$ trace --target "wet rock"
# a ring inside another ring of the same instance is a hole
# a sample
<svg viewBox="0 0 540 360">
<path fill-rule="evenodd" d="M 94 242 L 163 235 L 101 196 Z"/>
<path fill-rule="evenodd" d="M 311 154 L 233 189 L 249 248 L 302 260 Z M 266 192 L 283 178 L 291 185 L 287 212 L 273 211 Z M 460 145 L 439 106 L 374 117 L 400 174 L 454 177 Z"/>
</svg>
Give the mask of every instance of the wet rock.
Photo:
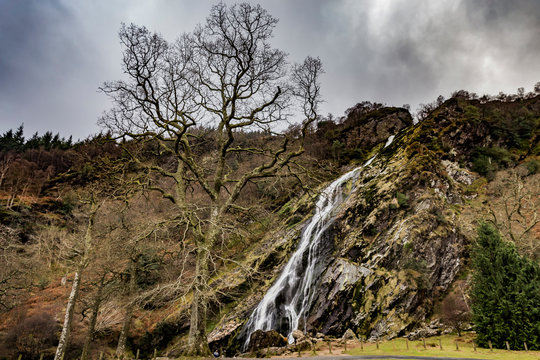
<svg viewBox="0 0 540 360">
<path fill-rule="evenodd" d="M 320 328 L 325 333 L 342 334 L 347 328 L 347 323 L 352 319 L 354 311 L 352 307 L 351 296 L 355 285 L 361 278 L 370 274 L 372 271 L 365 267 L 357 265 L 343 258 L 338 258 L 329 266 L 328 270 L 324 273 L 323 278 L 312 307 L 314 310 L 308 320 L 309 325 L 314 328 Z"/>
<path fill-rule="evenodd" d="M 248 348 L 250 352 L 264 349 L 272 347 L 282 347 L 288 345 L 287 339 L 276 331 L 274 330 L 265 331 L 261 330 L 257 330 L 251 334 L 250 340 Z"/>
<path fill-rule="evenodd" d="M 310 350 L 312 347 L 313 343 L 312 339 L 301 331 L 299 330 L 294 330 L 291 334 L 294 340 L 293 349 L 295 351 L 299 351 L 297 350 L 303 351 Z"/>
</svg>

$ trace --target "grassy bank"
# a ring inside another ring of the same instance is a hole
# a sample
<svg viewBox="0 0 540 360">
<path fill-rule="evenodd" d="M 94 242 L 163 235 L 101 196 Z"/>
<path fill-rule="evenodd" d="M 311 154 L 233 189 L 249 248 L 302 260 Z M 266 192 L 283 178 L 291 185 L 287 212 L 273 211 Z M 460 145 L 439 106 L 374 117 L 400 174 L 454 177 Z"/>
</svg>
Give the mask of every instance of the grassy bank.
<svg viewBox="0 0 540 360">
<path fill-rule="evenodd" d="M 540 358 L 540 351 L 512 351 L 497 349 L 492 350 L 488 349 L 478 348 L 474 349 L 473 343 L 474 335 L 468 334 L 461 337 L 453 335 L 445 335 L 437 337 L 425 338 L 426 347 L 425 349 L 422 340 L 411 341 L 401 338 L 379 343 L 378 350 L 376 343 L 364 343 L 362 348 L 359 343 L 352 343 L 348 345 L 348 350 L 345 354 L 354 355 L 404 355 L 427 356 L 454 357 L 470 358 L 526 360 L 532 359 L 537 360 Z M 333 349 L 334 354 L 342 353 L 344 349 Z M 442 350 L 439 345 L 439 339 L 442 346 Z"/>
</svg>

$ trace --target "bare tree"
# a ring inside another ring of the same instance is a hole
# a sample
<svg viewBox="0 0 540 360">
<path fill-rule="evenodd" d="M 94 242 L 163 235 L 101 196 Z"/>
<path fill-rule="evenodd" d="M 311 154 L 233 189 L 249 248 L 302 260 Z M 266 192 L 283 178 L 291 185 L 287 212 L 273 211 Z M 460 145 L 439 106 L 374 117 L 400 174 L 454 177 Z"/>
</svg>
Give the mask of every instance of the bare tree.
<svg viewBox="0 0 540 360">
<path fill-rule="evenodd" d="M 0 163 L 0 189 L 1 189 L 7 174 L 14 160 L 14 156 L 12 154 L 8 153 L 3 153 L 5 154 L 0 154 L 1 158 Z"/>
<path fill-rule="evenodd" d="M 108 270 L 102 272 L 96 284 L 95 283 L 96 290 L 91 303 L 88 310 L 91 311 L 88 328 L 87 335 L 84 342 L 83 349 L 81 355 L 81 360 L 86 360 L 89 358 L 90 348 L 95 335 L 95 330 L 100 309 L 101 305 L 110 293 L 108 289 L 113 280 L 108 278 L 109 272 Z M 84 316 L 84 310 L 83 313 Z"/>
<path fill-rule="evenodd" d="M 75 271 L 70 294 L 68 298 L 62 331 L 60 337 L 54 360 L 61 360 L 64 358 L 70 335 L 75 307 L 79 294 L 81 283 L 81 275 L 88 265 L 92 251 L 94 246 L 93 241 L 93 235 L 96 215 L 102 204 L 99 198 L 96 198 L 95 194 L 91 192 L 89 198 L 85 201 L 88 208 L 86 215 L 86 220 L 83 238 L 81 245 L 73 249 L 78 260 L 76 264 Z"/>
<path fill-rule="evenodd" d="M 100 210 L 107 200 L 123 199 L 128 198 L 132 193 L 132 187 L 128 186 L 130 182 L 124 181 L 124 169 L 121 163 L 116 162 L 107 157 L 92 158 L 90 154 L 83 154 L 87 157 L 88 165 L 94 170 L 90 177 L 92 179 L 86 187 L 79 190 L 78 195 L 79 208 L 76 217 L 79 223 L 78 231 L 73 232 L 71 241 L 66 241 L 62 250 L 66 259 L 73 264 L 74 275 L 70 294 L 68 298 L 63 326 L 55 356 L 55 360 L 62 360 L 65 354 L 70 335 L 76 305 L 80 290 L 83 273 L 95 258 L 99 237 L 103 238 L 103 234 L 98 235 L 96 229 L 96 220 Z"/>
<path fill-rule="evenodd" d="M 443 321 L 454 328 L 454 329 L 461 337 L 461 332 L 470 321 L 471 317 L 471 310 L 468 303 L 462 288 L 458 288 L 455 292 L 448 294 L 443 301 L 441 307 Z"/>
<path fill-rule="evenodd" d="M 538 210 L 540 206 L 540 199 L 538 196 L 538 189 L 540 186 L 540 175 L 536 174 L 527 177 L 523 177 L 515 170 L 507 172 L 500 173 L 496 180 L 492 184 L 490 190 L 492 197 L 488 204 L 488 209 L 490 216 L 490 220 L 505 237 L 513 242 L 519 250 L 526 254 L 531 258 L 538 259 L 539 255 L 540 245 L 537 234 L 534 230 L 540 223 L 540 218 L 538 215 Z"/>
<path fill-rule="evenodd" d="M 20 260 L 21 256 L 20 253 L 23 248 L 18 239 L 19 230 L 2 224 L 0 224 L 0 262 L 5 265 L 0 268 L 0 310 L 9 310 L 12 306 L 12 298 L 16 290 L 22 289 L 21 278 L 21 267 Z"/>
<path fill-rule="evenodd" d="M 316 119 L 320 95 L 319 75 L 322 71 L 320 60 L 309 57 L 302 63 L 289 68 L 284 51 L 272 48 L 269 41 L 277 21 L 261 7 L 245 3 L 229 6 L 221 3 L 212 7 L 209 17 L 191 33 L 183 35 L 175 43 L 168 43 L 161 36 L 136 25 L 122 26 L 119 36 L 123 47 L 123 68 L 129 80 L 104 83 L 102 90 L 111 97 L 115 105 L 99 122 L 119 138 L 136 140 L 147 144 L 132 148 L 127 141 L 126 149 L 136 163 L 165 180 L 150 177 L 146 186 L 159 192 L 175 205 L 175 218 L 189 227 L 195 243 L 195 274 L 192 284 L 191 318 L 188 345 L 190 354 L 209 354 L 205 329 L 210 290 L 208 286 L 211 252 L 226 227 L 226 214 L 236 211 L 246 211 L 238 203 L 242 190 L 254 181 L 286 173 L 293 160 L 304 152 L 303 140 L 309 125 Z M 299 135 L 295 138 L 276 132 L 282 123 L 288 123 L 297 104 L 304 121 Z M 263 130 L 271 139 L 258 145 L 244 145 L 238 142 L 237 134 L 254 129 Z M 240 173 L 233 167 L 233 159 L 246 155 L 255 160 L 252 167 Z M 149 157 L 141 155 L 140 149 L 152 150 L 159 155 L 168 157 L 172 162 L 148 161 Z M 200 136 L 200 127 L 211 128 L 210 139 Z M 204 194 L 205 202 L 194 202 L 194 193 Z M 166 178 L 173 183 L 167 187 Z"/>
<path fill-rule="evenodd" d="M 166 253 L 166 249 L 159 243 L 152 242 L 151 239 L 167 237 L 157 233 L 166 228 L 167 221 L 160 221 L 154 222 L 141 220 L 140 210 L 128 211 L 127 208 L 118 214 L 121 218 L 120 225 L 116 231 L 118 240 L 117 242 L 122 245 L 123 249 L 120 256 L 127 260 L 127 269 L 123 270 L 122 277 L 125 279 L 123 289 L 124 295 L 126 299 L 125 304 L 124 318 L 116 349 L 116 356 L 121 358 L 126 356 L 126 348 L 127 340 L 130 330 L 135 309 L 139 300 L 138 296 L 142 286 L 138 282 L 147 282 L 149 273 L 152 278 L 151 269 L 157 267 L 161 261 L 158 259 L 151 259 L 150 255 L 158 253 Z"/>
</svg>

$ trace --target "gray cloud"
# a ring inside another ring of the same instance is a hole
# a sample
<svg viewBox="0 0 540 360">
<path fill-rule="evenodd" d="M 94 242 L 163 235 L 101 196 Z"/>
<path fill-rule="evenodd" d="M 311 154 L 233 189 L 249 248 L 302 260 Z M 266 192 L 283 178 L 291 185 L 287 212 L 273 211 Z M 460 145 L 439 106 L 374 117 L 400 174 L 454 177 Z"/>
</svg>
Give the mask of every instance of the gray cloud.
<svg viewBox="0 0 540 360">
<path fill-rule="evenodd" d="M 415 104 L 431 101 L 441 94 L 447 96 L 453 91 L 461 88 L 480 93 L 515 92 L 520 85 L 529 90 L 540 78 L 540 1 L 510 1 L 502 0 L 455 1 L 401 0 L 261 0 L 260 4 L 280 20 L 275 33 L 274 44 L 290 53 L 290 61 L 299 61 L 307 55 L 321 56 L 325 67 L 323 90 L 326 101 L 321 111 L 339 115 L 347 108 L 362 100 L 380 101 L 390 105 Z M 27 132 L 50 130 L 81 139 L 99 130 L 95 124 L 98 117 L 109 105 L 106 98 L 96 90 L 102 82 L 122 78 L 117 33 L 121 22 L 132 22 L 146 26 L 172 40 L 181 33 L 191 31 L 196 24 L 203 21 L 214 1 L 133 0 L 95 1 L 71 0 L 0 0 L 0 132 L 15 127 L 24 121 Z"/>
</svg>

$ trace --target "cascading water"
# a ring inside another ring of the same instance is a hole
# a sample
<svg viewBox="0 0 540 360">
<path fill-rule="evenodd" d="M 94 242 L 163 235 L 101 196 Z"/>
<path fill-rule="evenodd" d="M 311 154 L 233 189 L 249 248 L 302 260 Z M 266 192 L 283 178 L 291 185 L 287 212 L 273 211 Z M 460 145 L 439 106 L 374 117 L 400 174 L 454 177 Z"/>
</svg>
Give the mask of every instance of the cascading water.
<svg viewBox="0 0 540 360">
<path fill-rule="evenodd" d="M 363 165 L 348 172 L 330 184 L 318 197 L 315 209 L 315 213 L 304 229 L 297 249 L 291 257 L 277 280 L 267 292 L 250 317 L 243 330 L 247 340 L 244 345 L 244 350 L 248 347 L 250 336 L 253 332 L 260 329 L 265 331 L 274 329 L 288 335 L 289 344 L 293 342 L 292 332 L 297 329 L 302 319 L 306 323 L 307 312 L 311 304 L 316 288 L 317 281 L 324 270 L 325 260 L 325 232 L 333 222 L 336 210 L 344 200 L 343 186 L 348 180 L 354 179 L 362 168 L 371 164 L 376 154 Z M 390 136 L 384 147 L 390 145 L 395 136 Z"/>
</svg>

